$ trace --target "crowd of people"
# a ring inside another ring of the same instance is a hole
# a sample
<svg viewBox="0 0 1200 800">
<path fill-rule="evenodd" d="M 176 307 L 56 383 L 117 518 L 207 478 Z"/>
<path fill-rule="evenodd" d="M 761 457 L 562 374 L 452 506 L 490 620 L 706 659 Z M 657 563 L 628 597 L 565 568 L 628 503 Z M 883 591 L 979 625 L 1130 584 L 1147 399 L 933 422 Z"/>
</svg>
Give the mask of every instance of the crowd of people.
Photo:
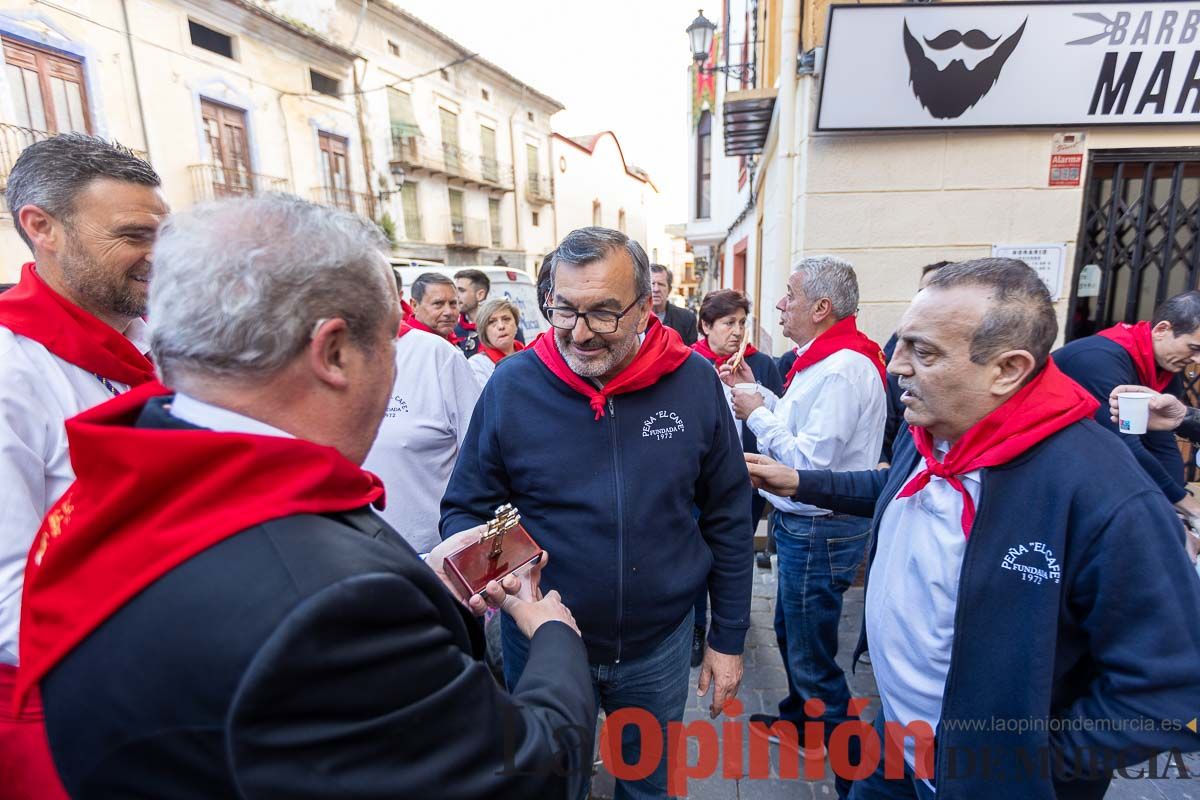
<svg viewBox="0 0 1200 800">
<path fill-rule="evenodd" d="M 281 195 L 224 200 L 171 214 L 153 168 L 123 147 L 68 133 L 29 146 L 17 160 L 5 189 L 9 210 L 33 258 L 0 303 L 0 798 L 486 797 L 586 799 L 591 785 L 598 718 L 637 708 L 653 726 L 621 726 L 612 744 L 622 763 L 647 768 L 617 777 L 617 798 L 666 797 L 675 741 L 690 690 L 704 696 L 713 720 L 738 706 L 759 523 L 766 517 L 779 580 L 774 629 L 788 685 L 775 713 L 749 715 L 748 732 L 812 763 L 879 764 L 864 771 L 834 769 L 839 798 L 1100 798 L 1113 772 L 1164 751 L 1200 751 L 1193 717 L 1200 706 L 1200 580 L 1194 567 L 1200 508 L 1188 490 L 1176 434 L 1200 440 L 1200 411 L 1181 402 L 1180 372 L 1200 360 L 1200 291 L 1170 297 L 1150 318 L 1054 348 L 1059 328 L 1048 290 L 1025 263 L 1000 257 L 931 265 L 886 349 L 858 329 L 859 284 L 852 263 L 827 255 L 797 260 L 776 309 L 792 349 L 779 358 L 752 347 L 750 300 L 730 288 L 705 295 L 696 314 L 668 302 L 672 276 L 623 233 L 593 226 L 568 233 L 537 274 L 538 305 L 550 330 L 524 343 L 519 306 L 492 293 L 486 272 L 424 273 L 405 288 L 376 226 L 356 215 Z M 538 562 L 464 594 L 451 574 L 463 550 L 495 541 L 494 515 L 511 504 L 542 552 Z M 843 596 L 865 563 L 866 609 L 854 660 L 870 658 L 881 699 L 871 744 L 836 657 Z M 1150 396 L 1147 432 L 1122 433 L 1116 396 L 1133 390 Z"/>
</svg>

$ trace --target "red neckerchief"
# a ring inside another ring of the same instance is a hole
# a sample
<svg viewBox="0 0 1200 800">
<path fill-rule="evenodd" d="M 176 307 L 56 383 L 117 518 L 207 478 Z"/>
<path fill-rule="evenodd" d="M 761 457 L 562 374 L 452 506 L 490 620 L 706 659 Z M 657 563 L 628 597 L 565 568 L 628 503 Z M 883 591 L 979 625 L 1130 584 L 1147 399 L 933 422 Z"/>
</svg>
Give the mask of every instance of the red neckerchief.
<svg viewBox="0 0 1200 800">
<path fill-rule="evenodd" d="M 32 546 L 26 568 L 19 638 L 21 657 L 15 701 L 18 710 L 29 692 L 59 661 L 124 604 L 164 574 L 217 543 L 265 521 L 298 514 L 320 514 L 350 510 L 373 503 L 382 508 L 385 491 L 380 480 L 343 457 L 337 450 L 301 439 L 199 430 L 141 428 L 134 424 L 147 401 L 171 392 L 160 384 L 150 383 L 66 421 L 66 429 L 76 481 L 46 515 Z"/>
<path fill-rule="evenodd" d="M 674 371 L 684 363 L 693 351 L 682 342 L 678 333 L 662 324 L 652 313 L 644 338 L 632 362 L 613 379 L 600 388 L 573 372 L 562 357 L 553 335 L 541 335 L 532 346 L 533 351 L 553 374 L 573 389 L 588 398 L 597 421 L 603 416 L 606 402 L 612 396 L 639 390 L 653 385 L 662 377 Z"/>
<path fill-rule="evenodd" d="M 1159 369 L 1154 353 L 1152 334 L 1152 327 L 1148 321 L 1142 321 L 1135 324 L 1121 323 L 1097 333 L 1096 335 L 1112 340 L 1128 352 L 1134 364 L 1140 383 L 1153 389 L 1158 392 L 1164 391 L 1173 378 L 1175 374 Z"/>
<path fill-rule="evenodd" d="M 410 311 L 403 319 L 403 323 L 415 329 L 427 332 L 448 340 L 452 344 L 458 345 L 461 340 L 452 330 L 448 335 L 444 336 L 440 333 L 426 325 L 417 318 L 414 312 Z"/>
<path fill-rule="evenodd" d="M 401 322 L 399 326 L 398 331 L 396 338 L 398 339 L 402 338 L 414 329 L 405 322 Z"/>
<path fill-rule="evenodd" d="M 466 331 L 475 331 L 477 327 L 476 323 L 470 322 L 464 313 L 460 313 L 459 326 Z"/>
<path fill-rule="evenodd" d="M 783 386 L 785 392 L 796 374 L 841 350 L 850 350 L 860 353 L 869 358 L 879 373 L 886 391 L 887 381 L 886 360 L 880 346 L 858 330 L 856 324 L 856 316 L 852 315 L 840 320 L 827 330 L 815 338 L 804 352 L 798 355 L 785 378 Z"/>
<path fill-rule="evenodd" d="M 1051 358 L 1039 375 L 1001 405 L 970 428 L 950 449 L 942 463 L 933 456 L 933 439 L 926 429 L 919 427 L 910 428 L 916 448 L 924 458 L 925 466 L 902 490 L 896 498 L 910 497 L 926 486 L 934 476 L 944 479 L 963 496 L 962 526 L 965 537 L 969 537 L 975 516 L 974 502 L 958 477 L 977 469 L 999 466 L 1012 460 L 1055 433 L 1080 420 L 1092 416 L 1100 405 L 1094 397 L 1061 371 Z"/>
<path fill-rule="evenodd" d="M 713 351 L 707 341 L 706 337 L 701 337 L 692 345 L 692 349 L 697 353 L 713 363 L 718 369 L 722 366 L 731 358 L 733 354 L 726 356 L 720 356 Z M 748 357 L 757 353 L 757 349 L 751 344 L 747 344 L 744 356 Z"/>
<path fill-rule="evenodd" d="M 483 344 L 481 340 L 479 346 L 480 351 L 487 355 L 491 359 L 494 364 L 498 364 L 507 355 L 502 351 Z M 514 353 L 525 349 L 525 345 L 518 341 L 514 340 Z"/>
<path fill-rule="evenodd" d="M 124 335 L 55 292 L 37 275 L 35 263 L 23 264 L 20 281 L 16 286 L 0 295 L 0 324 L 15 333 L 38 342 L 57 357 L 99 377 L 134 387 L 156 379 L 153 365 Z"/>
</svg>

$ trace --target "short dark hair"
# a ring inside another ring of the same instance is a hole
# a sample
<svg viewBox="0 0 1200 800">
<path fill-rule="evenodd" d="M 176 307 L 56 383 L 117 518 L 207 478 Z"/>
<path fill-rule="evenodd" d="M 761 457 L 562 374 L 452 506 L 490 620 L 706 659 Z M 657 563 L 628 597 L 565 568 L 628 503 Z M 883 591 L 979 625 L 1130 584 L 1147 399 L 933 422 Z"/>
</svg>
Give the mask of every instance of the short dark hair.
<svg viewBox="0 0 1200 800">
<path fill-rule="evenodd" d="M 552 253 L 551 270 L 551 283 L 560 263 L 583 266 L 604 258 L 613 250 L 623 249 L 633 261 L 635 290 L 639 300 L 650 295 L 650 267 L 648 257 L 639 243 L 617 230 L 594 226 L 577 229 L 569 233 Z"/>
<path fill-rule="evenodd" d="M 549 321 L 549 314 L 546 310 L 547 300 L 552 284 L 552 270 L 554 250 L 543 257 L 538 273 L 536 288 L 538 306 L 544 318 Z"/>
<path fill-rule="evenodd" d="M 24 206 L 33 205 L 62 221 L 69 221 L 74 212 L 77 197 L 93 180 L 105 178 L 152 187 L 161 187 L 161 178 L 150 164 L 123 146 L 84 133 L 63 133 L 32 144 L 21 153 L 10 171 L 5 192 L 6 200 L 18 233 L 28 246 L 33 249 L 32 241 L 20 225 L 19 212 Z"/>
<path fill-rule="evenodd" d="M 1178 294 L 1163 301 L 1154 311 L 1152 325 L 1156 325 L 1164 320 L 1170 323 L 1175 336 L 1193 334 L 1200 326 L 1200 291 L 1191 290 Z"/>
<path fill-rule="evenodd" d="M 670 269 L 663 265 L 659 264 L 650 264 L 650 269 L 651 273 L 661 273 L 666 275 L 668 283 L 668 290 L 673 286 L 673 275 Z"/>
<path fill-rule="evenodd" d="M 930 273 L 940 269 L 953 263 L 955 263 L 950 261 L 944 260 L 928 264 L 922 267 L 921 272 L 922 278 Z"/>
<path fill-rule="evenodd" d="M 483 271 L 476 269 L 465 269 L 457 272 L 453 275 L 455 280 L 462 279 L 470 280 L 476 289 L 483 289 L 486 293 L 490 293 L 490 280 L 487 275 Z"/>
<path fill-rule="evenodd" d="M 699 314 L 700 321 L 707 326 L 713 325 L 717 320 L 734 313 L 737 309 L 743 309 L 748 315 L 751 310 L 751 303 L 743 293 L 732 289 L 723 289 L 710 292 L 704 297 L 700 305 Z"/>
<path fill-rule="evenodd" d="M 1018 349 L 1029 351 L 1035 359 L 1035 368 L 1031 375 L 1036 375 L 1046 363 L 1058 332 L 1058 324 L 1050 294 L 1036 272 L 1023 261 L 1006 258 L 985 258 L 949 264 L 939 269 L 929 285 L 930 289 L 947 289 L 959 286 L 979 286 L 993 291 L 992 304 L 972 337 L 970 348 L 971 362 L 982 364 L 1004 351 Z"/>
<path fill-rule="evenodd" d="M 392 271 L 395 279 L 397 290 L 402 293 L 404 287 L 403 278 L 399 270 L 400 269 L 393 268 Z"/>
<path fill-rule="evenodd" d="M 428 287 L 435 285 L 445 285 L 455 289 L 453 281 L 441 273 L 428 272 L 422 274 L 413 282 L 410 292 L 412 297 L 415 302 L 420 303 L 426 293 Z"/>
</svg>

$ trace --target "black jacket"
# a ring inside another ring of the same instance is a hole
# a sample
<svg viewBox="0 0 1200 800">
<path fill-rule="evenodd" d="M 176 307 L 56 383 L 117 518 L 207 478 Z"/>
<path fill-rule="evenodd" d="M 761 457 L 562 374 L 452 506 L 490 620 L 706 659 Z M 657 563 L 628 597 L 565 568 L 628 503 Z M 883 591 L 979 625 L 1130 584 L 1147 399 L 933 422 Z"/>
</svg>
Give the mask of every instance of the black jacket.
<svg viewBox="0 0 1200 800">
<path fill-rule="evenodd" d="M 94 631 L 57 666 L 41 684 L 52 754 L 65 786 L 72 798 L 389 798 L 576 797 L 582 780 L 590 778 L 595 705 L 582 641 L 562 623 L 544 624 L 532 639 L 528 668 L 511 696 L 499 687 L 480 659 L 484 647 L 480 627 L 408 545 L 374 513 L 366 509 L 341 514 L 292 516 L 250 528 L 211 547 L 162 576 Z M 188 428 L 152 402 L 138 424 Z M 565 778 L 537 767 L 557 763 L 573 768 Z"/>
<path fill-rule="evenodd" d="M 668 302 L 665 310 L 661 317 L 663 324 L 677 331 L 686 345 L 691 346 L 697 341 L 697 319 L 695 314 L 690 310 L 672 304 Z"/>
<path fill-rule="evenodd" d="M 935 772 L 938 800 L 1059 800 L 1103 797 L 1112 766 L 1086 780 L 1062 781 L 1114 757 L 1131 766 L 1164 749 L 1200 750 L 1200 737 L 1185 727 L 1200 706 L 1200 629 L 1196 624 L 1200 583 L 1182 548 L 1182 528 L 1170 506 L 1114 436 L 1088 418 L 1063 429 L 1007 464 L 982 470 L 982 496 L 959 576 L 954 637 L 936 741 Z M 856 472 L 802 471 L 796 500 L 844 513 L 875 517 L 869 559 L 874 560 L 881 517 L 914 469 L 919 457 L 905 426 L 900 428 L 891 469 Z M 864 627 L 854 659 L 869 648 Z M 877 668 L 887 654 L 870 647 Z"/>
<path fill-rule="evenodd" d="M 880 461 L 890 463 L 893 457 L 894 442 L 899 429 L 904 420 L 904 412 L 905 408 L 900 399 L 903 392 L 899 386 L 897 376 L 889 372 L 887 376 L 886 397 L 886 408 L 887 412 L 883 442 L 881 448 Z M 886 363 L 890 363 L 898 342 L 898 335 L 893 333 L 883 348 Z"/>
</svg>

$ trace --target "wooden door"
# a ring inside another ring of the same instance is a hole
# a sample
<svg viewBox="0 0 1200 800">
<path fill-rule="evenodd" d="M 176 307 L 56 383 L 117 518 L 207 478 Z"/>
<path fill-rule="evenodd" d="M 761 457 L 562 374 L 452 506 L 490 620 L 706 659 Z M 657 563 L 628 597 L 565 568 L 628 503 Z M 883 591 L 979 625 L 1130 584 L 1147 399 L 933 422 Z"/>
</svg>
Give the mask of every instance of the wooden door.
<svg viewBox="0 0 1200 800">
<path fill-rule="evenodd" d="M 91 132 L 82 63 L 4 38 L 3 43 L 7 77 L 18 127 L 51 133 L 76 132 Z"/>
<path fill-rule="evenodd" d="M 201 113 L 205 131 L 208 162 L 212 168 L 213 193 L 217 198 L 254 193 L 254 176 L 251 169 L 245 111 L 201 98 Z"/>
<path fill-rule="evenodd" d="M 322 163 L 322 178 L 324 192 L 330 204 L 348 210 L 354 210 L 353 199 L 349 190 L 349 173 L 347 153 L 348 139 L 324 132 L 319 132 L 319 146 Z"/>
</svg>

